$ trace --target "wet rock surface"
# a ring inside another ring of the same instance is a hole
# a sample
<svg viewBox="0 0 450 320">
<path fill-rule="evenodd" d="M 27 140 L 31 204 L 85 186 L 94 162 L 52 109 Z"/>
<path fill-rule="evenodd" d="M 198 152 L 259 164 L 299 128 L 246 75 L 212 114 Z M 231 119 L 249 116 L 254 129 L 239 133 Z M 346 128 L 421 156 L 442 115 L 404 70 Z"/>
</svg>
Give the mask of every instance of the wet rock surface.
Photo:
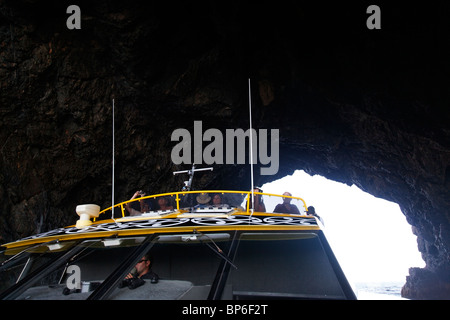
<svg viewBox="0 0 450 320">
<path fill-rule="evenodd" d="M 82 17 L 80 30 L 69 30 L 66 26 L 68 1 L 0 1 L 0 240 L 4 242 L 76 222 L 75 205 L 82 203 L 95 203 L 105 207 L 111 204 L 112 99 L 115 99 L 116 139 L 116 201 L 126 200 L 139 188 L 151 193 L 179 190 L 185 177 L 173 176 L 172 172 L 190 168 L 172 163 L 170 153 L 175 143 L 170 140 L 173 130 L 184 127 L 193 133 L 194 120 L 202 120 L 203 129 L 248 128 L 247 78 L 253 78 L 253 128 L 280 128 L 280 170 L 276 176 L 257 176 L 257 185 L 276 179 L 300 169 L 358 187 L 376 196 L 398 203 L 418 238 L 418 246 L 427 265 L 425 269 L 412 269 L 403 291 L 405 297 L 424 299 L 449 297 L 450 271 L 450 99 L 446 81 L 450 70 L 447 45 L 449 5 L 442 2 L 431 8 L 385 5 L 382 9 L 382 30 L 366 29 L 366 3 L 343 7 L 339 4 L 254 3 L 217 4 L 206 1 L 149 3 L 145 1 L 78 1 Z M 214 165 L 214 175 L 197 174 L 195 188 L 247 189 L 249 185 L 249 167 L 241 165 Z"/>
</svg>

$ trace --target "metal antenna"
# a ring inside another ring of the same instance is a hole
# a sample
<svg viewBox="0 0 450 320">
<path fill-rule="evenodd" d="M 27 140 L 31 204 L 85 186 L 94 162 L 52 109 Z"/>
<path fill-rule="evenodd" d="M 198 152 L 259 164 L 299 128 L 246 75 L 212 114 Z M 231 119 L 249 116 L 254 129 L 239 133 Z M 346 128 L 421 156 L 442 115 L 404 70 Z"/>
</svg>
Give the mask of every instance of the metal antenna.
<svg viewBox="0 0 450 320">
<path fill-rule="evenodd" d="M 206 171 L 208 170 L 213 171 L 213 168 L 211 167 L 207 168 L 203 168 L 195 169 L 195 164 L 193 164 L 191 170 L 176 171 L 172 173 L 174 175 L 182 173 L 187 173 L 189 176 L 189 180 L 184 182 L 185 184 L 183 188 L 182 187 L 182 191 L 189 191 L 191 190 L 194 173 L 198 171 Z"/>
<path fill-rule="evenodd" d="M 114 98 L 112 101 L 112 205 L 111 209 L 112 213 L 111 212 L 111 217 L 114 221 L 114 202 L 115 188 L 114 190 L 115 182 L 115 130 L 114 111 Z"/>
<path fill-rule="evenodd" d="M 249 99 L 249 123 L 250 131 L 249 129 L 250 143 L 250 154 L 251 174 L 251 189 L 252 195 L 251 193 L 252 198 L 251 200 L 252 205 L 251 212 L 250 218 L 251 217 L 254 211 L 254 189 L 253 168 L 253 142 L 252 135 L 253 137 L 252 126 L 252 112 L 251 95 L 251 81 L 249 77 L 248 81 Z"/>
</svg>

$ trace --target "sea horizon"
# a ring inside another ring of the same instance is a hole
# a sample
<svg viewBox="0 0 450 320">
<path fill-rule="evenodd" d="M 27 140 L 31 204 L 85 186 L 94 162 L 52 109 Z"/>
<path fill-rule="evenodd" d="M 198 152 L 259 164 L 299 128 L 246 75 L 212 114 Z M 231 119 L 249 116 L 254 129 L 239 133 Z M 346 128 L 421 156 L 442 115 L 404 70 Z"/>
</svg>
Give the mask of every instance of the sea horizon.
<svg viewBox="0 0 450 320">
<path fill-rule="evenodd" d="M 360 282 L 362 281 L 354 283 L 353 287 L 358 300 L 409 300 L 401 296 L 401 290 L 406 281 L 374 281 Z"/>
</svg>

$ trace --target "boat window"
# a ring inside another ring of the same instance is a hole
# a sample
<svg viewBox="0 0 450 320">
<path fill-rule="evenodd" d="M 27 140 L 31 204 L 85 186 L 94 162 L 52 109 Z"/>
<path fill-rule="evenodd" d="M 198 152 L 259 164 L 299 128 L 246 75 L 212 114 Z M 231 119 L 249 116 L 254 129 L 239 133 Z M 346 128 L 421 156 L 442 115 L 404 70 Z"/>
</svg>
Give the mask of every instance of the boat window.
<svg viewBox="0 0 450 320">
<path fill-rule="evenodd" d="M 55 241 L 34 245 L 30 245 L 21 247 L 6 249 L 0 253 L 0 294 L 13 285 L 43 265 L 55 260 L 74 245 L 74 241 L 61 242 Z"/>
<path fill-rule="evenodd" d="M 231 269 L 223 294 L 222 298 L 227 299 L 340 299 L 345 298 L 337 278 L 328 258 L 323 249 L 319 238 L 310 233 L 303 234 L 281 233 L 242 233 L 234 261 L 239 269 Z"/>
<path fill-rule="evenodd" d="M 26 250 L 28 254 L 21 254 L 21 257 L 8 262 L 7 278 L 12 278 L 13 274 L 16 280 L 4 281 L 2 276 L 2 286 L 9 287 L 17 281 L 25 278 L 26 274 L 32 275 L 32 271 L 37 269 L 41 266 L 45 266 L 45 270 L 39 275 L 34 277 L 23 287 L 27 290 L 19 289 L 20 294 L 14 297 L 17 299 L 36 300 L 55 300 L 66 299 L 70 300 L 85 299 L 127 258 L 135 247 L 141 245 L 146 237 L 131 237 L 129 238 L 113 238 L 86 240 L 74 246 L 70 246 L 66 243 L 61 243 L 46 245 L 47 249 L 42 249 L 43 246 Z M 67 259 L 59 259 L 63 254 L 67 254 Z M 67 249 L 74 249 L 69 253 Z"/>
<path fill-rule="evenodd" d="M 226 233 L 189 233 L 185 234 L 179 234 L 161 235 L 156 238 L 154 244 L 148 253 L 151 258 L 151 272 L 157 275 L 157 281 L 151 278 L 144 279 L 145 283 L 136 288 L 129 288 L 125 285 L 119 286 L 110 294 L 109 299 L 125 299 L 168 300 L 185 299 L 194 300 L 207 298 L 219 267 L 228 258 L 226 254 L 230 245 L 230 235 Z"/>
</svg>

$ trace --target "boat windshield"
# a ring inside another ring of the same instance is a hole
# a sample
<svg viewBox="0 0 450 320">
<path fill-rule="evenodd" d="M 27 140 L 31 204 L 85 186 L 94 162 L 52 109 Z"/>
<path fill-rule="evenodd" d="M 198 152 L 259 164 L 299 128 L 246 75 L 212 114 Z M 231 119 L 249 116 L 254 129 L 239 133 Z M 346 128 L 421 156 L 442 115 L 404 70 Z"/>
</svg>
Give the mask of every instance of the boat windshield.
<svg viewBox="0 0 450 320">
<path fill-rule="evenodd" d="M 230 261 L 226 254 L 229 248 L 230 240 L 230 233 L 195 233 L 157 235 L 120 238 L 92 239 L 78 242 L 55 242 L 20 248 L 5 250 L 2 254 L 3 267 L 0 271 L 0 298 L 5 299 L 34 300 L 75 300 L 91 298 L 98 299 L 178 299 L 185 297 L 206 299 L 220 264 Z M 150 271 L 141 275 L 141 259 L 150 260 Z M 126 281 L 132 274 L 134 280 L 142 276 L 143 281 Z"/>
<path fill-rule="evenodd" d="M 244 299 L 353 299 L 352 292 L 348 289 L 348 285 L 339 274 L 337 264 L 330 253 L 325 251 L 327 246 L 316 233 L 244 233 L 240 234 L 239 247 L 234 258 L 234 262 L 239 269 L 231 269 L 221 298 L 239 300 Z"/>
<path fill-rule="evenodd" d="M 115 205 L 114 212 L 114 217 L 139 216 L 157 217 L 175 213 L 190 213 L 228 214 L 242 212 L 251 213 L 254 202 L 254 212 L 305 215 L 307 214 L 307 207 L 305 201 L 301 198 L 285 195 L 280 195 L 258 192 L 254 192 L 215 190 L 207 190 L 203 191 L 193 191 L 169 193 L 163 194 L 146 196 L 126 201 Z M 111 216 L 111 208 L 106 208 L 100 212 L 101 219 L 107 218 Z"/>
<path fill-rule="evenodd" d="M 94 289 L 98 286 L 126 260 L 130 258 L 133 251 L 143 245 L 146 237 L 142 237 L 93 239 L 81 241 L 54 242 L 22 248 L 8 249 L 2 253 L 3 264 L 0 270 L 0 298 L 5 299 L 47 299 L 51 300 L 66 299 L 86 299 Z"/>
<path fill-rule="evenodd" d="M 337 299 L 355 298 L 326 242 L 318 232 L 304 230 L 293 232 L 270 231 L 262 232 L 236 231 L 210 232 L 191 232 L 117 238 L 90 239 L 81 241 L 55 242 L 4 251 L 1 257 L 5 263 L 0 268 L 0 299 L 45 300 L 111 299 L 124 300 L 130 299 L 161 300 L 187 299 L 192 300 L 219 299 Z M 148 268 L 144 273 L 144 263 Z M 134 278 L 128 279 L 131 274 Z"/>
<path fill-rule="evenodd" d="M 10 249 L 6 249 L 0 252 L 0 295 L 2 293 L 23 279 L 28 275 L 33 273 L 37 270 L 43 268 L 54 261 L 71 248 L 72 248 L 75 243 L 74 241 L 61 242 L 53 241 L 35 245 L 31 245 Z"/>
</svg>

